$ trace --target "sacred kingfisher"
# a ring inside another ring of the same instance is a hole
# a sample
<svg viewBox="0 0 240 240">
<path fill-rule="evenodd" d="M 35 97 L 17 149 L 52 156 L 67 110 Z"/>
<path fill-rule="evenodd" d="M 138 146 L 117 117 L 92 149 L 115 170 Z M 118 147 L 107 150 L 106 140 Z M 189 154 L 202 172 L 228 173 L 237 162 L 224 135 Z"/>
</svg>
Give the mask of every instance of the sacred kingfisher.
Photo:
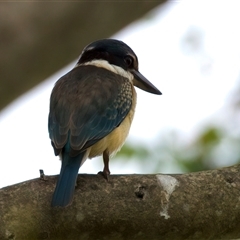
<svg viewBox="0 0 240 240">
<path fill-rule="evenodd" d="M 131 48 L 122 41 L 111 39 L 102 39 L 94 42 L 85 47 L 82 52 L 75 67 L 69 72 L 57 81 L 52 91 L 50 99 L 50 109 L 48 121 L 48 129 L 51 142 L 55 155 L 59 155 L 62 162 L 61 170 L 52 200 L 52 206 L 66 206 L 72 203 L 78 171 L 87 158 L 92 158 L 103 154 L 104 167 L 102 174 L 107 180 L 110 173 L 109 166 L 109 157 L 121 149 L 128 134 L 134 115 L 136 103 L 136 93 L 134 86 L 150 93 L 161 95 L 161 92 L 138 71 L 138 58 Z"/>
</svg>

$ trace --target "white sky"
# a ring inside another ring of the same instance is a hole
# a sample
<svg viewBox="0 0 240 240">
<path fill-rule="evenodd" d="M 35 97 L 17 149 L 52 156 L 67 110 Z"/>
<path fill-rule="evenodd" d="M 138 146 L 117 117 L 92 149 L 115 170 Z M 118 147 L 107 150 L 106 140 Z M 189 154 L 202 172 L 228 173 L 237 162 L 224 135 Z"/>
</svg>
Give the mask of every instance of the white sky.
<svg viewBox="0 0 240 240">
<path fill-rule="evenodd" d="M 140 72 L 152 82 L 163 94 L 162 96 L 152 95 L 137 89 L 138 100 L 135 118 L 129 136 L 129 141 L 138 141 L 150 143 L 164 130 L 175 128 L 190 136 L 208 119 L 212 117 L 224 107 L 226 100 L 239 76 L 240 56 L 240 16 L 239 12 L 240 2 L 236 1 L 192 1 L 171 2 L 164 7 L 157 10 L 147 18 L 133 24 L 112 37 L 125 41 L 133 49 L 138 56 L 140 64 Z M 48 135 L 47 124 L 49 105 L 49 97 L 55 81 L 73 67 L 76 61 L 74 61 L 31 91 L 21 97 L 0 113 L 0 144 L 1 148 L 0 175 L 0 187 L 12 184 L 39 176 L 39 169 L 43 169 L 46 175 L 59 174 L 60 168 L 60 162 L 54 155 Z M 81 173 L 96 173 L 102 169 L 101 160 L 92 160 L 84 163 L 80 170 Z M 112 174 L 138 173 L 138 167 L 124 167 L 117 163 L 110 166 Z M 186 39 L 191 39 L 197 47 L 195 51 L 190 51 L 191 45 L 186 45 Z M 194 39 L 195 35 L 191 34 L 192 30 L 201 37 Z"/>
</svg>

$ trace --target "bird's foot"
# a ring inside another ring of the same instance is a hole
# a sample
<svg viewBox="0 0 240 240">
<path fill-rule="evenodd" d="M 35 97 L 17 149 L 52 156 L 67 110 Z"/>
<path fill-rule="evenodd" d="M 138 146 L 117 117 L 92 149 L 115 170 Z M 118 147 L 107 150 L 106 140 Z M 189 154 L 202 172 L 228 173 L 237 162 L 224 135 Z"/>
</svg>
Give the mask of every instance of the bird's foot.
<svg viewBox="0 0 240 240">
<path fill-rule="evenodd" d="M 108 169 L 108 171 L 104 169 L 104 170 L 97 173 L 102 176 L 104 176 L 102 177 L 108 181 L 109 181 L 110 172 Z"/>
</svg>

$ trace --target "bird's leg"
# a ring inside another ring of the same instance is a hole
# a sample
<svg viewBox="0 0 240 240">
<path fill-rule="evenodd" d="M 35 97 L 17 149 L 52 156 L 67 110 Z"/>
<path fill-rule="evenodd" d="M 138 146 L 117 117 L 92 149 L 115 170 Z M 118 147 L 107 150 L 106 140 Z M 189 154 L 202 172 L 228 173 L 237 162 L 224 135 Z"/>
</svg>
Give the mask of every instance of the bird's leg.
<svg viewBox="0 0 240 240">
<path fill-rule="evenodd" d="M 103 176 L 108 182 L 110 173 L 109 166 L 109 154 L 107 150 L 106 149 L 103 153 L 103 157 L 104 167 L 102 172 L 99 172 L 99 174 L 103 175 Z"/>
<path fill-rule="evenodd" d="M 109 154 L 107 150 L 106 149 L 103 153 L 103 157 L 104 165 L 103 173 L 104 177 L 108 180 L 109 174 L 110 176 L 109 163 Z"/>
</svg>

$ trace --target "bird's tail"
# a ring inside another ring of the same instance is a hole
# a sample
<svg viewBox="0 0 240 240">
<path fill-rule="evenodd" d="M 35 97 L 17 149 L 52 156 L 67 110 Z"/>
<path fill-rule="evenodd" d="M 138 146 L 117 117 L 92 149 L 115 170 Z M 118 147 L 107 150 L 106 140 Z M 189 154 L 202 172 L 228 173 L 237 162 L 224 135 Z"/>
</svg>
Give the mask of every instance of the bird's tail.
<svg viewBox="0 0 240 240">
<path fill-rule="evenodd" d="M 85 154 L 85 152 L 83 152 L 78 155 L 74 157 L 70 157 L 69 153 L 63 151 L 62 154 L 62 164 L 60 173 L 55 190 L 53 196 L 51 204 L 53 207 L 56 206 L 61 206 L 63 207 L 68 205 L 72 203 L 73 197 L 76 181 L 78 175 L 78 171 Z"/>
</svg>

